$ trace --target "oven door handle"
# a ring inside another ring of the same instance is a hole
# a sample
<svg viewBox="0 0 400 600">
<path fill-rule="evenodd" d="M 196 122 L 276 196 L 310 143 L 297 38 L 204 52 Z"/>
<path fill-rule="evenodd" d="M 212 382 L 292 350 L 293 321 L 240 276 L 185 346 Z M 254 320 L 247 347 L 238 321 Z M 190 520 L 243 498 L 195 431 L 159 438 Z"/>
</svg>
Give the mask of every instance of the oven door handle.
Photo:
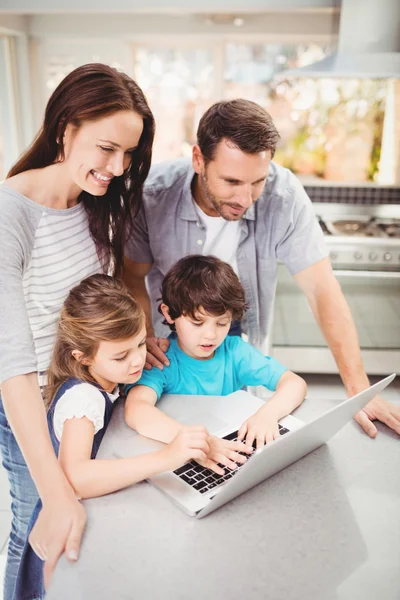
<svg viewBox="0 0 400 600">
<path fill-rule="evenodd" d="M 386 271 L 360 270 L 347 270 L 333 269 L 334 274 L 339 277 L 348 278 L 352 277 L 357 278 L 382 279 L 400 279 L 400 272 Z"/>
</svg>

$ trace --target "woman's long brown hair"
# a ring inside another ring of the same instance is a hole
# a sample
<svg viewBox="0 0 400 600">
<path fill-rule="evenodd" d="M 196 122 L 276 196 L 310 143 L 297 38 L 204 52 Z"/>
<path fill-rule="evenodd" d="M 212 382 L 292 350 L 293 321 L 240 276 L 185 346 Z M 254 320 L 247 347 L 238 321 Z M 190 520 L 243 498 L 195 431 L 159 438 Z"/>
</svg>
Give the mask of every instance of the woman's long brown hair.
<svg viewBox="0 0 400 600">
<path fill-rule="evenodd" d="M 154 118 L 141 89 L 130 77 L 104 64 L 94 63 L 79 67 L 66 76 L 51 95 L 46 108 L 43 126 L 32 144 L 22 155 L 9 172 L 7 178 L 28 170 L 42 168 L 50 165 L 64 157 L 62 142 L 65 129 L 69 123 L 77 127 L 86 121 L 92 121 L 109 115 L 121 110 L 133 110 L 143 118 L 143 130 L 138 146 L 133 152 L 131 164 L 124 174 L 111 180 L 105 195 L 100 199 L 84 191 L 79 195 L 88 215 L 90 232 L 95 242 L 99 258 L 106 273 L 112 265 L 113 275 L 119 275 L 122 268 L 125 243 L 130 233 L 133 219 L 141 205 L 143 185 L 150 168 L 155 127 Z"/>
<path fill-rule="evenodd" d="M 50 366 L 47 373 L 47 385 L 44 392 L 45 404 L 49 405 L 62 384 L 72 377 L 91 383 L 95 382 L 87 366 L 76 360 L 72 354 L 75 349 L 82 352 L 84 359 L 93 359 L 102 341 L 114 341 L 125 340 L 138 334 L 142 328 L 145 322 L 144 312 L 129 293 L 125 285 L 119 280 L 104 274 L 96 274 L 87 278 L 70 290 L 62 308 Z"/>
</svg>

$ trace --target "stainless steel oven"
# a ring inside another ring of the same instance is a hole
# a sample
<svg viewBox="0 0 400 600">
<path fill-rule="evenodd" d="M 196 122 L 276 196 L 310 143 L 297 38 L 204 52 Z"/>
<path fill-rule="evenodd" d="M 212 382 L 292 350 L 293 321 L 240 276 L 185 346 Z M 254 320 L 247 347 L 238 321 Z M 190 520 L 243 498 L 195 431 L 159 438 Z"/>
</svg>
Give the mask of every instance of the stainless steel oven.
<svg viewBox="0 0 400 600">
<path fill-rule="evenodd" d="M 359 205 L 314 203 L 315 211 L 325 235 L 334 271 L 349 304 L 358 333 L 365 369 L 368 374 L 385 374 L 400 370 L 400 205 Z M 284 266 L 280 264 L 277 291 L 270 342 L 272 355 L 294 371 L 313 373 L 337 373 L 337 367 L 311 312 L 307 301 Z"/>
</svg>

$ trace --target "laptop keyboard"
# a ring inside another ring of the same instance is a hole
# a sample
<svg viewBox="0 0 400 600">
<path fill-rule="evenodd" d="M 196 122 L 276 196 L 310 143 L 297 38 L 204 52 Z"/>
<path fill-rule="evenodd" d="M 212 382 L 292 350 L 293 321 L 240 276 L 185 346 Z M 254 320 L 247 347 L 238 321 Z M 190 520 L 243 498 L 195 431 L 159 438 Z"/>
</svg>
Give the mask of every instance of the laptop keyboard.
<svg viewBox="0 0 400 600">
<path fill-rule="evenodd" d="M 206 493 L 223 484 L 235 475 L 243 465 L 237 463 L 235 468 L 231 469 L 221 464 L 218 465 L 225 470 L 225 475 L 220 475 L 200 465 L 192 460 L 173 472 L 185 482 L 201 493 Z M 237 441 L 238 430 L 222 438 L 231 441 Z M 279 424 L 279 432 L 282 436 L 290 431 L 288 429 Z M 256 447 L 256 441 L 254 441 L 252 454 L 240 453 L 250 458 L 254 454 Z"/>
</svg>

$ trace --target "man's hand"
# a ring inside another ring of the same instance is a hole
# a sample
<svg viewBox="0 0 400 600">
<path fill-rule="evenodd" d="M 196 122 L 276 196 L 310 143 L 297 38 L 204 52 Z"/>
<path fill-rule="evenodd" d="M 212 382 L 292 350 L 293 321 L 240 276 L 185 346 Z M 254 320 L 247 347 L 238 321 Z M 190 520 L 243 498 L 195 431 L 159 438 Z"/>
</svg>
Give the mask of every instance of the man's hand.
<svg viewBox="0 0 400 600">
<path fill-rule="evenodd" d="M 261 448 L 266 444 L 272 442 L 280 437 L 277 417 L 273 410 L 266 404 L 253 415 L 244 422 L 240 428 L 238 434 L 238 440 L 243 440 L 248 446 L 252 446 L 254 441 L 256 441 L 256 448 L 257 450 Z"/>
<path fill-rule="evenodd" d="M 400 407 L 377 396 L 364 407 L 355 417 L 355 418 L 358 423 L 370 437 L 374 438 L 377 434 L 377 429 L 372 421 L 377 420 L 381 421 L 398 434 L 400 435 Z"/>
<path fill-rule="evenodd" d="M 164 366 L 169 366 L 169 361 L 165 353 L 168 350 L 170 342 L 167 338 L 147 337 L 146 341 L 147 351 L 145 369 L 149 370 L 153 367 L 163 370 Z"/>
</svg>

